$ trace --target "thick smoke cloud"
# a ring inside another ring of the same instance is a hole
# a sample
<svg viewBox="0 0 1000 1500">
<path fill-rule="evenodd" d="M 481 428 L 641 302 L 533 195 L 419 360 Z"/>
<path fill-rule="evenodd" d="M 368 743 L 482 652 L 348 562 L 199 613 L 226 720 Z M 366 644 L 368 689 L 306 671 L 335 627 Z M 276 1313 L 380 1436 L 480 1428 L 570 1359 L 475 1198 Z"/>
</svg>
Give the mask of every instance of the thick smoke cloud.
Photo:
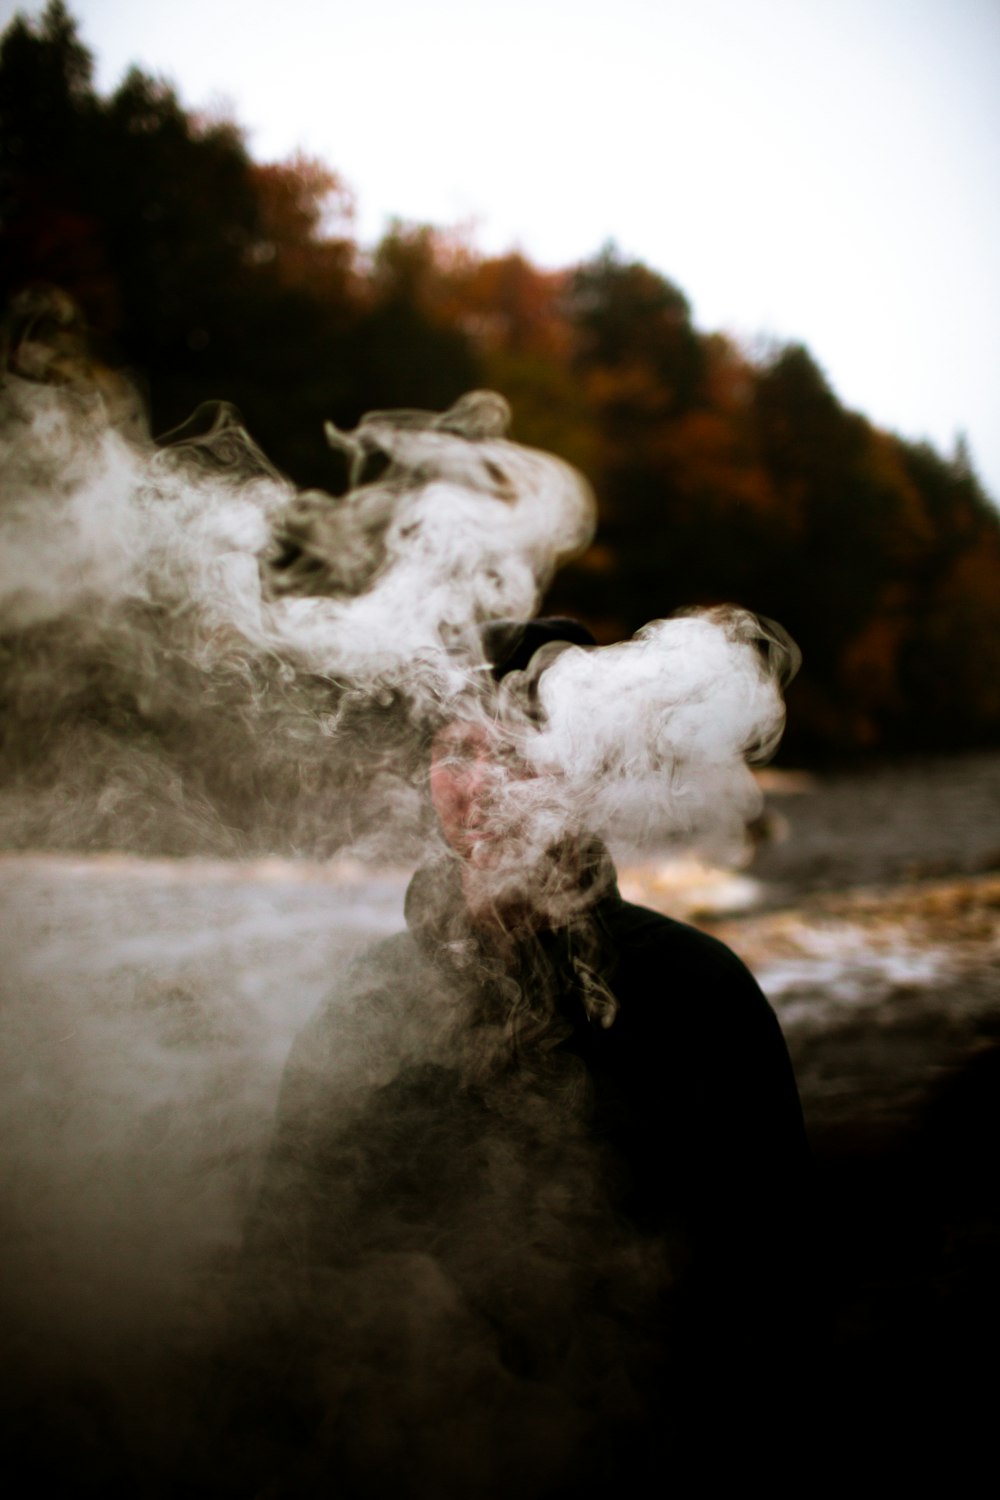
<svg viewBox="0 0 1000 1500">
<path fill-rule="evenodd" d="M 701 848 L 722 859 L 738 860 L 745 851 L 745 828 L 760 812 L 762 797 L 747 767 L 772 756 L 785 724 L 781 690 L 797 666 L 797 648 L 779 627 L 733 607 L 690 613 L 648 625 L 630 642 L 594 651 L 572 648 L 535 667 L 542 729 L 526 749 L 539 776 L 561 778 L 571 787 L 589 827 L 612 839 Z"/>
<path fill-rule="evenodd" d="M 8 372 L 0 392 L 0 460 L 5 478 L 0 516 L 0 628 L 6 720 L 0 841 L 14 847 L 115 848 L 164 853 L 328 852 L 393 816 L 397 831 L 420 827 L 419 799 L 412 793 L 429 729 L 457 712 L 496 712 L 471 706 L 486 672 L 477 628 L 492 619 L 531 616 L 558 564 L 585 546 L 593 530 L 593 502 L 584 480 L 559 460 L 506 441 L 507 403 L 493 393 L 472 393 L 445 414 L 373 413 L 351 434 L 329 433 L 351 459 L 353 486 L 344 497 L 296 492 L 270 468 L 232 413 L 221 407 L 203 431 L 158 448 L 138 437 L 94 380 L 41 381 Z M 780 691 L 792 654 L 780 634 L 739 612 L 715 611 L 649 626 L 634 643 L 564 655 L 546 670 L 536 691 L 541 715 L 506 691 L 507 715 L 523 756 L 546 780 L 534 822 L 576 827 L 584 813 L 601 833 L 693 840 L 731 850 L 755 800 L 744 757 L 773 748 L 782 720 Z M 385 471 L 365 481 L 374 461 Z"/>
<path fill-rule="evenodd" d="M 746 763 L 774 749 L 795 650 L 779 630 L 735 609 L 662 620 L 618 647 L 548 649 L 495 687 L 481 627 L 534 614 L 555 569 L 590 540 L 595 508 L 585 480 L 561 462 L 506 440 L 507 404 L 494 393 L 472 392 L 446 413 L 371 413 L 353 433 L 328 432 L 351 463 L 348 494 L 295 493 L 223 407 L 156 447 L 143 432 L 129 390 L 92 367 L 69 331 L 54 355 L 51 316 L 22 328 L 0 391 L 0 643 L 4 716 L 0 840 L 7 848 L 222 855 L 430 854 L 416 911 L 449 961 L 448 977 L 393 943 L 334 976 L 332 1001 L 295 1041 L 282 1090 L 282 1130 L 268 1148 L 277 1079 L 292 1034 L 326 984 L 310 971 L 305 1000 L 272 957 L 268 986 L 232 978 L 237 953 L 215 951 L 212 921 L 222 898 L 204 894 L 205 929 L 172 978 L 155 955 L 160 906 L 132 900 L 60 965 L 12 948 L 5 995 L 10 1041 L 5 1116 L 15 1161 L 14 1228 L 3 1258 L 20 1290 L 16 1325 L 28 1390 L 71 1469 L 92 1461 L 91 1492 L 127 1478 L 135 1492 L 170 1494 L 194 1472 L 212 1494 L 248 1494 L 275 1474 L 273 1494 L 328 1493 L 332 1475 L 353 1494 L 545 1494 L 585 1475 L 642 1416 L 658 1306 L 672 1274 L 669 1245 L 626 1224 L 614 1209 L 612 1168 L 590 1137 L 587 1069 L 560 1049 L 559 993 L 570 983 L 600 1026 L 616 1024 L 592 905 L 614 875 L 598 839 L 666 842 L 734 852 L 759 800 Z M 427 807 L 429 744 L 437 729 L 466 722 L 489 747 L 482 847 L 462 879 Z M 494 914 L 497 942 L 478 947 L 459 929 L 464 900 Z M 543 918 L 571 933 L 572 954 L 556 956 L 537 929 Z M 34 932 L 30 892 L 19 921 Z M 45 897 L 60 928 L 60 893 Z"/>
<path fill-rule="evenodd" d="M 415 805 L 404 789 L 425 727 L 467 684 L 477 648 L 476 624 L 501 614 L 529 615 L 559 560 L 587 543 L 593 524 L 592 499 L 582 479 L 559 461 L 518 447 L 495 435 L 506 420 L 505 402 L 485 392 L 468 397 L 442 420 L 398 413 L 368 418 L 348 443 L 390 459 L 386 474 L 341 498 L 292 492 L 224 409 L 206 433 L 157 449 L 114 426 L 98 389 L 28 381 L 9 373 L 0 392 L 0 459 L 5 475 L 0 534 L 0 630 L 4 644 L 3 690 L 9 725 L 0 836 L 11 846 L 110 847 L 170 853 L 325 852 L 368 821 L 359 789 L 389 779 L 404 826 Z"/>
</svg>

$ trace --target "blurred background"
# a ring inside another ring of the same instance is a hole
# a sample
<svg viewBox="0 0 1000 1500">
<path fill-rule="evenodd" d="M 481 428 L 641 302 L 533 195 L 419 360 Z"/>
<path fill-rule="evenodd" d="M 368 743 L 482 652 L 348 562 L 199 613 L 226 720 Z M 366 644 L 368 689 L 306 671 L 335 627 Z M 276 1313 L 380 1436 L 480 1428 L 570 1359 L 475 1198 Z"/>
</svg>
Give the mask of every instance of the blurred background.
<svg viewBox="0 0 1000 1500">
<path fill-rule="evenodd" d="M 231 400 L 269 457 L 298 484 L 337 490 L 344 480 L 323 440 L 322 420 L 352 425 L 364 411 L 395 406 L 442 408 L 474 385 L 500 389 L 515 408 L 514 438 L 567 457 L 592 480 L 601 510 L 596 544 L 558 580 L 549 606 L 583 616 L 605 643 L 683 605 L 733 600 L 781 621 L 803 647 L 804 669 L 791 693 L 786 758 L 981 746 L 1000 739 L 1000 469 L 997 400 L 1000 109 L 995 88 L 1000 19 L 991 0 L 852 3 L 830 9 L 811 0 L 679 5 L 626 0 L 610 21 L 601 7 L 550 0 L 526 8 L 405 4 L 245 7 L 180 2 L 167 7 L 80 0 L 75 8 L 24 6 L 5 30 L 0 55 L 0 298 L 42 280 L 77 299 L 107 363 L 126 367 L 143 388 L 154 437 L 180 424 L 205 399 Z"/>
<path fill-rule="evenodd" d="M 751 868 L 740 877 L 656 857 L 623 871 L 624 893 L 716 930 L 750 962 L 778 1009 L 795 1061 L 816 1156 L 832 1330 L 825 1398 L 843 1401 L 851 1454 L 875 1436 L 892 1462 L 922 1425 L 967 1448 L 989 1420 L 988 1389 L 971 1372 L 999 1334 L 1000 1149 L 1000 434 L 996 351 L 1000 342 L 1000 11 L 992 0 L 808 0 L 465 4 L 153 4 L 80 0 L 0 9 L 0 301 L 38 282 L 63 289 L 83 312 L 98 381 L 138 384 L 153 437 L 169 433 L 205 400 L 231 400 L 268 457 L 297 484 L 340 492 L 346 478 L 321 429 L 388 406 L 442 409 L 471 387 L 494 387 L 514 406 L 513 437 L 564 456 L 592 481 L 600 510 L 595 544 L 557 578 L 545 608 L 578 615 L 607 643 L 681 606 L 734 601 L 781 621 L 804 651 Z M 21 1357 L 60 1371 L 55 1421 L 71 1452 L 89 1454 L 83 1491 L 104 1494 L 119 1434 L 114 1400 L 71 1393 L 81 1367 L 114 1389 L 136 1368 L 137 1338 L 180 1339 L 198 1267 L 236 1243 L 288 1044 L 346 953 L 401 923 L 404 875 L 339 864 L 144 861 L 105 851 L 0 858 L 5 913 L 8 1183 L 15 1232 L 3 1249 L 11 1285 L 29 1285 L 14 1322 Z M 125 1331 L 105 1313 L 119 1299 Z"/>
</svg>

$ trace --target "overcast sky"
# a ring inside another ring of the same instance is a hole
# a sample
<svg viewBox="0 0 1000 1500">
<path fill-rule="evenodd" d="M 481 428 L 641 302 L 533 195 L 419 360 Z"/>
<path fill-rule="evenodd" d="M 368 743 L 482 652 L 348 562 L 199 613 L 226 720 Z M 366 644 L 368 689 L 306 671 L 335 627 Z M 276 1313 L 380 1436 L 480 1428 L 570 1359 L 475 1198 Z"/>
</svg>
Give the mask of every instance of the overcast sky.
<svg viewBox="0 0 1000 1500">
<path fill-rule="evenodd" d="M 446 225 L 471 222 L 483 250 L 520 247 L 541 264 L 564 265 L 590 255 L 609 238 L 671 277 L 690 297 L 700 329 L 726 329 L 748 343 L 769 336 L 806 341 L 843 401 L 910 438 L 928 437 L 949 454 L 961 430 L 990 493 L 1000 492 L 1000 0 L 505 0 L 504 4 L 467 0 L 268 0 L 69 0 L 97 62 L 98 87 L 111 90 L 132 61 L 171 80 L 187 107 L 230 108 L 258 159 L 281 159 L 299 148 L 326 160 L 355 191 L 360 237 L 374 240 L 391 214 Z M 0 19 L 45 8 L 0 0 Z"/>
</svg>

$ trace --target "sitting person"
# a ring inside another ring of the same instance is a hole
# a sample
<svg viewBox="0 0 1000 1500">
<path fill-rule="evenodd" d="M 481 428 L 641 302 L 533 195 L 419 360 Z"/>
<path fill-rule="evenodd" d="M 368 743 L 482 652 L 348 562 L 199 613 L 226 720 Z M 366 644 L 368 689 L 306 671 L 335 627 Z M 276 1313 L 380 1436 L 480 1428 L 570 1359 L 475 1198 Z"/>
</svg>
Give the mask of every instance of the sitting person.
<svg viewBox="0 0 1000 1500">
<path fill-rule="evenodd" d="M 687 925 L 623 901 L 605 848 L 585 836 L 561 838 L 517 879 L 493 877 L 503 858 L 493 810 L 497 777 L 524 774 L 500 723 L 474 712 L 439 726 L 430 743 L 429 795 L 442 835 L 441 856 L 417 872 L 406 895 L 406 930 L 368 950 L 296 1040 L 284 1075 L 274 1141 L 248 1238 L 248 1256 L 259 1267 L 274 1343 L 255 1399 L 260 1422 L 284 1433 L 270 1452 L 274 1495 L 313 1494 L 335 1483 L 347 1495 L 594 1496 L 625 1475 L 703 1474 L 748 1463 L 763 1431 L 773 1440 L 770 1406 L 793 1396 L 798 1286 L 805 1224 L 806 1146 L 795 1082 L 777 1019 L 748 970 L 723 944 Z M 525 666 L 541 643 L 587 642 L 573 622 L 537 621 L 492 635 L 494 681 Z"/>
</svg>

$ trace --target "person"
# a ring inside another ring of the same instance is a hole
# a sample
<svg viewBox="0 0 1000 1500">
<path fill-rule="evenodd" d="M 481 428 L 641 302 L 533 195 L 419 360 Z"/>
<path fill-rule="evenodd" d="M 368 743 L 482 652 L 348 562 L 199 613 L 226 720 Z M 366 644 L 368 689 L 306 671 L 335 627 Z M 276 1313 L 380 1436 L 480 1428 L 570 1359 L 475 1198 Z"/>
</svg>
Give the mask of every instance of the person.
<svg viewBox="0 0 1000 1500">
<path fill-rule="evenodd" d="M 248 1251 L 270 1288 L 269 1326 L 283 1328 L 257 1395 L 261 1418 L 296 1435 L 275 1459 L 275 1494 L 310 1494 L 335 1481 L 347 1495 L 595 1496 L 624 1475 L 708 1474 L 727 1460 L 744 1467 L 763 1438 L 774 1448 L 773 1405 L 793 1406 L 808 1212 L 808 1154 L 795 1080 L 777 1019 L 745 965 L 722 943 L 693 927 L 622 900 L 606 850 L 588 836 L 562 837 L 515 880 L 495 878 L 510 830 L 495 814 L 499 783 L 527 774 L 494 717 L 469 711 L 440 724 L 429 742 L 429 793 L 443 848 L 410 882 L 404 930 L 369 949 L 296 1039 L 284 1074 L 273 1143 L 248 1235 Z M 590 639 L 575 621 L 505 622 L 484 632 L 495 684 L 545 650 Z"/>
</svg>

